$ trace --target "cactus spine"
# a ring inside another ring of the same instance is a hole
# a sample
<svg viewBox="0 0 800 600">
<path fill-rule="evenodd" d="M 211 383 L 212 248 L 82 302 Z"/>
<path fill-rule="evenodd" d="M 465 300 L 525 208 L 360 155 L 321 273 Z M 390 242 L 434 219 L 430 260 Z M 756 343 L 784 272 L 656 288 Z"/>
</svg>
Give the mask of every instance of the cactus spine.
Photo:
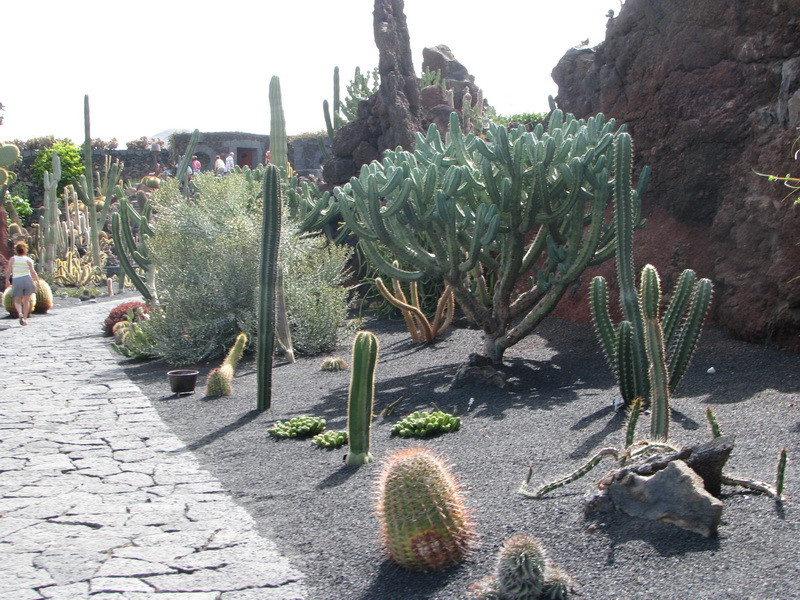
<svg viewBox="0 0 800 600">
<path fill-rule="evenodd" d="M 404 568 L 417 571 L 431 571 L 442 570 L 465 559 L 474 531 L 466 511 L 462 494 L 452 474 L 443 460 L 428 450 L 416 448 L 397 451 L 387 458 L 379 476 L 377 511 L 381 526 L 383 541 L 392 561 Z"/>
<path fill-rule="evenodd" d="M 373 333 L 364 331 L 357 333 L 353 342 L 351 378 L 348 399 L 348 428 L 349 450 L 346 460 L 348 465 L 355 466 L 372 462 L 372 456 L 370 452 L 370 435 L 374 398 L 375 373 L 379 348 L 379 342 Z"/>
<path fill-rule="evenodd" d="M 264 174 L 263 191 L 263 212 L 260 272 L 260 293 L 257 350 L 257 410 L 267 410 L 271 405 L 272 368 L 275 342 L 275 304 L 281 213 L 280 175 L 276 165 L 268 165 Z"/>
</svg>

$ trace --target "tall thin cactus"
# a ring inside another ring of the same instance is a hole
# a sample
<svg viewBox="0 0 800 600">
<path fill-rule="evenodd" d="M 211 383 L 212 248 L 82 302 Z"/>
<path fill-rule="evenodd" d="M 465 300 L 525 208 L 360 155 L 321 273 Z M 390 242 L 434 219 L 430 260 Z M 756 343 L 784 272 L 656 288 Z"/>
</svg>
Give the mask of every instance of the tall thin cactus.
<svg viewBox="0 0 800 600">
<path fill-rule="evenodd" d="M 257 410 L 265 410 L 271 407 L 272 387 L 272 370 L 275 340 L 275 307 L 281 213 L 280 174 L 276 165 L 269 165 L 265 172 L 263 186 L 263 212 L 260 275 L 260 291 L 257 348 Z"/>
<path fill-rule="evenodd" d="M 671 301 L 661 320 L 658 316 L 660 289 L 656 299 L 653 286 L 658 284 L 658 275 L 654 267 L 648 265 L 642 275 L 642 287 L 637 291 L 633 257 L 633 231 L 638 219 L 638 204 L 631 195 L 630 180 L 632 143 L 628 134 L 621 134 L 614 157 L 615 177 L 614 193 L 615 197 L 616 260 L 623 320 L 615 327 L 609 314 L 607 282 L 601 275 L 591 281 L 590 300 L 594 324 L 605 355 L 617 378 L 624 404 L 629 406 L 636 397 L 642 397 L 647 402 L 652 400 L 650 371 L 653 366 L 647 350 L 647 338 L 655 341 L 653 329 L 646 331 L 645 310 L 649 310 L 660 326 L 668 376 L 666 393 L 671 393 L 685 372 L 696 346 L 703 322 L 710 306 L 713 286 L 708 278 L 697 281 L 694 271 L 687 269 L 681 274 L 673 292 Z M 640 176 L 640 185 L 649 178 L 649 170 L 645 168 Z"/>
<path fill-rule="evenodd" d="M 270 121 L 270 138 L 269 142 L 271 157 L 271 163 L 279 168 L 283 177 L 288 177 L 288 144 L 286 134 L 285 120 L 282 105 L 280 82 L 278 76 L 273 76 L 270 81 L 269 88 L 269 96 L 271 120 Z"/>
</svg>

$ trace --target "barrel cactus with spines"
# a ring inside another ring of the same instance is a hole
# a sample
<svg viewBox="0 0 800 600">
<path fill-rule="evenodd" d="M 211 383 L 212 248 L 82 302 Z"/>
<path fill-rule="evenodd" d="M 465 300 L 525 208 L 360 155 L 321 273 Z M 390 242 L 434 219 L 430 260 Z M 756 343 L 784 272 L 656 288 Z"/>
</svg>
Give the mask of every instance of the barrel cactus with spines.
<svg viewBox="0 0 800 600">
<path fill-rule="evenodd" d="M 230 378 L 223 372 L 221 368 L 215 368 L 209 373 L 206 384 L 206 396 L 211 397 L 227 396 L 232 394 L 233 391 Z"/>
<path fill-rule="evenodd" d="M 14 304 L 14 299 L 12 293 L 12 287 L 8 287 L 3 294 L 3 304 L 6 311 L 14 318 L 19 317 L 18 312 Z M 30 303 L 31 311 L 35 311 L 36 299 L 36 293 L 30 295 Z"/>
<path fill-rule="evenodd" d="M 443 459 L 426 449 L 415 448 L 398 451 L 388 456 L 379 475 L 377 511 L 381 526 L 383 542 L 391 560 L 403 568 L 415 571 L 438 571 L 463 561 L 467 555 L 474 535 L 473 526 L 468 516 L 461 489 Z"/>
<path fill-rule="evenodd" d="M 539 541 L 525 534 L 519 534 L 505 541 L 498 555 L 496 573 L 499 591 L 502 599 L 510 600 L 538 600 L 542 591 L 545 577 L 546 557 Z"/>
<path fill-rule="evenodd" d="M 376 336 L 370 332 L 364 331 L 356 334 L 353 344 L 351 378 L 348 397 L 348 427 L 349 451 L 345 462 L 352 467 L 372 462 L 372 456 L 370 452 L 370 433 L 374 400 L 375 373 L 377 365 L 379 346 Z"/>
<path fill-rule="evenodd" d="M 39 314 L 44 314 L 48 312 L 53 305 L 53 296 L 52 291 L 48 283 L 40 278 L 38 286 L 36 290 L 36 300 L 33 312 Z"/>
</svg>

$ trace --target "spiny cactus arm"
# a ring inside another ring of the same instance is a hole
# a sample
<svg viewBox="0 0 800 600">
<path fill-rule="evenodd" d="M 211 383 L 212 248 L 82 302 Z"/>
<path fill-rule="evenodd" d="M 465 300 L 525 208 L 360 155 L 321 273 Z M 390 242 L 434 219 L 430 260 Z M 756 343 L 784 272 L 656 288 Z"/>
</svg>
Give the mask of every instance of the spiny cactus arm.
<svg viewBox="0 0 800 600">
<path fill-rule="evenodd" d="M 260 279 L 259 318 L 257 347 L 257 410 L 265 410 L 271 407 L 272 387 L 272 368 L 275 340 L 275 292 L 277 275 L 278 255 L 281 215 L 280 173 L 276 165 L 270 165 L 266 168 L 263 184 L 263 210 Z"/>
<path fill-rule="evenodd" d="M 590 306 L 594 328 L 602 347 L 604 355 L 612 370 L 616 373 L 618 368 L 617 361 L 617 335 L 611 319 L 608 307 L 608 297 L 607 284 L 605 278 L 601 276 L 597 276 L 592 279 L 590 286 Z"/>
<path fill-rule="evenodd" d="M 681 274 L 672 292 L 672 298 L 666 311 L 662 319 L 662 327 L 664 334 L 665 347 L 670 348 L 675 337 L 679 330 L 682 319 L 691 300 L 696 280 L 695 272 L 690 269 L 686 269 Z"/>
<path fill-rule="evenodd" d="M 634 332 L 632 324 L 628 320 L 623 320 L 618 325 L 615 351 L 616 363 L 614 370 L 619 383 L 621 396 L 626 405 L 633 401 L 637 396 L 635 369 L 633 357 L 634 348 Z"/>
<path fill-rule="evenodd" d="M 696 348 L 703 324 L 710 307 L 713 291 L 713 286 L 711 280 L 703 278 L 696 284 L 692 299 L 687 316 L 682 326 L 672 352 L 669 367 L 670 390 L 674 390 L 687 369 L 692 356 Z"/>
<path fill-rule="evenodd" d="M 243 354 L 244 349 L 247 343 L 247 335 L 244 333 L 240 333 L 237 337 L 234 344 L 229 351 L 223 361 L 223 365 L 227 365 L 234 371 Z"/>
<path fill-rule="evenodd" d="M 670 410 L 668 376 L 662 330 L 659 320 L 660 284 L 656 269 L 651 265 L 647 265 L 642 269 L 641 280 L 641 303 L 644 315 L 645 345 L 649 366 L 650 389 L 651 425 L 650 435 L 652 440 L 667 442 L 669 435 Z"/>
<path fill-rule="evenodd" d="M 331 117 L 330 110 L 330 106 L 326 98 L 323 102 L 323 110 L 327 133 L 330 140 L 333 141 L 335 131 Z M 320 147 L 324 148 L 322 143 L 320 140 Z"/>
<path fill-rule="evenodd" d="M 426 273 L 421 270 L 411 271 L 404 270 L 387 261 L 377 248 L 374 243 L 362 238 L 358 244 L 372 265 L 373 265 L 380 271 L 389 277 L 403 281 L 412 281 L 421 279 Z"/>
<path fill-rule="evenodd" d="M 625 443 L 625 448 L 628 449 L 634 444 L 637 424 L 641 412 L 643 399 L 640 397 L 636 397 L 631 403 L 627 411 L 627 419 Z"/>
<path fill-rule="evenodd" d="M 375 376 L 379 347 L 377 338 L 370 332 L 365 331 L 357 333 L 353 345 L 351 379 L 348 400 L 348 430 L 349 450 L 346 460 L 347 465 L 356 466 L 372 462 L 372 456 L 370 452 L 370 432 L 374 399 Z"/>
<path fill-rule="evenodd" d="M 125 248 L 125 244 L 121 231 L 120 217 L 119 213 L 112 214 L 112 234 L 120 263 L 125 275 L 134 285 L 148 303 L 152 301 L 153 297 L 144 282 L 135 270 L 129 260 Z"/>
<path fill-rule="evenodd" d="M 414 343 L 420 342 L 419 335 L 415 330 L 418 324 L 424 341 L 430 344 L 434 339 L 434 333 L 428 320 L 419 308 L 401 300 L 393 295 L 386 287 L 379 276 L 375 280 L 375 284 L 378 290 L 388 302 L 403 312 L 404 317 L 409 317 L 406 321 Z"/>
<path fill-rule="evenodd" d="M 586 475 L 601 462 L 604 457 L 611 456 L 619 460 L 620 452 L 618 449 L 609 447 L 601 449 L 584 464 L 570 474 L 551 483 L 544 485 L 534 492 L 530 492 L 527 488 L 532 477 L 534 467 L 530 466 L 527 476 L 520 486 L 517 491 L 526 498 L 539 499 L 548 493 L 575 481 Z"/>
<path fill-rule="evenodd" d="M 104 191 L 105 200 L 104 205 L 97 223 L 101 230 L 106 224 L 108 217 L 110 206 L 114 200 L 123 198 L 124 194 L 120 193 L 121 189 L 119 183 L 124 164 L 118 160 L 113 162 L 106 173 L 106 187 Z"/>
</svg>

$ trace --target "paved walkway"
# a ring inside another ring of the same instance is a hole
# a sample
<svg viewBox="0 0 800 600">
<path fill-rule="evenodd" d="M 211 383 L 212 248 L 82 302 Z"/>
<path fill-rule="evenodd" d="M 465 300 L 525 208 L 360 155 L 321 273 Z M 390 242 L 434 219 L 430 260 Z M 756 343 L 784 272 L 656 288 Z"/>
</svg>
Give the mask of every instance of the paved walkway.
<svg viewBox="0 0 800 600">
<path fill-rule="evenodd" d="M 122 372 L 100 334 L 101 323 L 114 304 L 108 302 L 57 309 L 52 315 L 31 317 L 26 328 L 15 322 L 0 334 L 0 598 L 17 600 L 40 599 L 140 599 L 156 597 L 162 600 L 302 600 L 305 596 L 301 574 L 279 555 L 274 544 L 258 534 L 254 521 L 197 462 L 160 419 L 146 397 Z"/>
</svg>

